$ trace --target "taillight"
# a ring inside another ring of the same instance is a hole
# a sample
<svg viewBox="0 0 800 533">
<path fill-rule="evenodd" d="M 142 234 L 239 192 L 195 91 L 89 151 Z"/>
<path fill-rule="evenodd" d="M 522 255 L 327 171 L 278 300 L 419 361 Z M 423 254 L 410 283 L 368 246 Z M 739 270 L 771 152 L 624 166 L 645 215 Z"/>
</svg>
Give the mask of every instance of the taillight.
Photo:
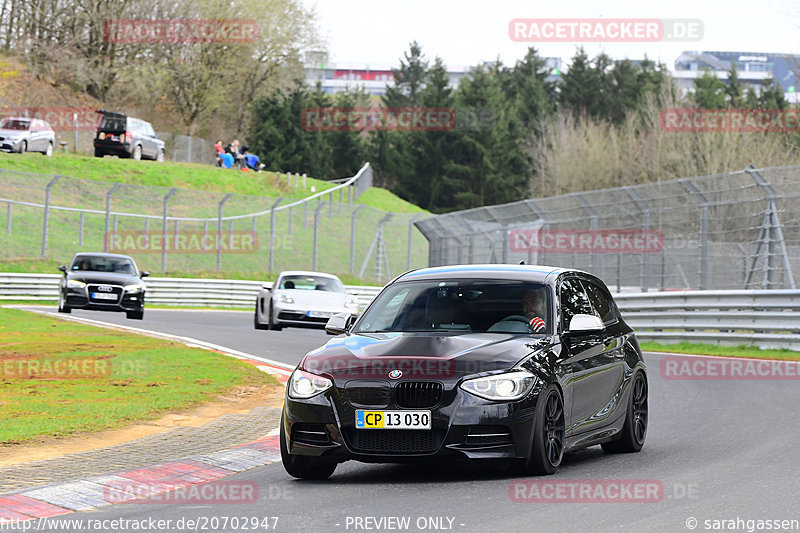
<svg viewBox="0 0 800 533">
<path fill-rule="evenodd" d="M 126 133 L 122 136 L 121 141 L 123 143 L 127 142 L 126 141 L 126 139 L 128 139 L 128 141 L 132 140 L 132 135 L 130 131 L 126 131 Z"/>
</svg>

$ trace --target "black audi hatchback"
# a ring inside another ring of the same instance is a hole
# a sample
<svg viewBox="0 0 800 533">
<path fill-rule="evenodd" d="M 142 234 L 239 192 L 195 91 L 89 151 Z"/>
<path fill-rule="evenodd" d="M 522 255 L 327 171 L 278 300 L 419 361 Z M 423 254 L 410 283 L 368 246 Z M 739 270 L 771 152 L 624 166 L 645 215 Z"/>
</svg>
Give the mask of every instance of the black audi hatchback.
<svg viewBox="0 0 800 533">
<path fill-rule="evenodd" d="M 124 255 L 101 253 L 77 253 L 68 267 L 63 265 L 58 268 L 64 273 L 60 283 L 58 311 L 62 313 L 69 313 L 73 309 L 125 312 L 128 319 L 143 319 L 146 286 L 141 279 L 149 275 L 148 271 L 140 271 L 132 258 Z"/>
<path fill-rule="evenodd" d="M 297 478 L 324 479 L 333 473 L 338 463 L 353 459 L 365 462 L 402 462 L 451 459 L 510 459 L 526 474 L 553 474 L 566 452 L 599 444 L 608 453 L 639 452 L 645 441 L 648 412 L 648 384 L 645 364 L 634 332 L 624 321 L 606 285 L 596 277 L 581 271 L 539 266 L 471 265 L 430 268 L 407 273 L 390 282 L 355 322 L 348 314 L 336 315 L 329 320 L 327 330 L 337 335 L 320 348 L 305 355 L 289 379 L 280 432 L 282 461 L 287 472 Z"/>
</svg>

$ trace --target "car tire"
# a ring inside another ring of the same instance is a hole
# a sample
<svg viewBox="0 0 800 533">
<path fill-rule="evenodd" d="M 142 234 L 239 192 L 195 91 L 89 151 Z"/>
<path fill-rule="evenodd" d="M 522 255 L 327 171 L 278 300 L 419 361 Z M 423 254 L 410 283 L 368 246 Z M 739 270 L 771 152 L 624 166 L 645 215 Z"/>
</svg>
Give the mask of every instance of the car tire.
<svg viewBox="0 0 800 533">
<path fill-rule="evenodd" d="M 94 152 L 94 156 L 97 157 L 101 158 L 105 156 L 105 154 L 101 151 L 96 148 L 95 148 Z"/>
<path fill-rule="evenodd" d="M 143 310 L 141 311 L 127 311 L 125 316 L 129 319 L 139 320 L 143 320 L 143 316 L 144 312 Z"/>
<path fill-rule="evenodd" d="M 260 330 L 269 330 L 269 324 L 262 324 L 259 319 L 259 311 L 260 303 L 258 299 L 256 301 L 254 313 L 254 325 L 255 329 Z"/>
<path fill-rule="evenodd" d="M 339 463 L 327 460 L 316 457 L 293 455 L 289 454 L 286 442 L 286 437 L 283 413 L 280 420 L 280 447 L 282 464 L 287 473 L 293 477 L 301 479 L 316 480 L 324 480 L 330 478 Z"/>
<path fill-rule="evenodd" d="M 565 423 L 563 403 L 559 390 L 554 385 L 550 385 L 540 393 L 537 404 L 534 425 L 534 432 L 531 456 L 522 462 L 523 473 L 537 475 L 550 475 L 555 473 L 562 461 L 565 447 Z"/>
<path fill-rule="evenodd" d="M 45 156 L 50 157 L 53 155 L 53 143 L 51 142 L 49 142 L 47 146 L 47 147 L 43 153 Z"/>
<path fill-rule="evenodd" d="M 283 326 L 273 321 L 273 312 L 272 303 L 270 302 L 269 310 L 267 319 L 268 321 L 268 329 L 276 331 L 282 331 Z"/>
<path fill-rule="evenodd" d="M 165 153 L 164 149 L 160 149 L 156 157 L 156 161 L 159 162 L 164 162 L 165 160 Z"/>
<path fill-rule="evenodd" d="M 27 152 L 27 141 L 23 140 L 24 141 L 21 141 L 18 152 L 19 154 L 23 154 Z"/>
<path fill-rule="evenodd" d="M 133 159 L 138 161 L 142 159 L 142 149 L 141 145 L 137 145 L 134 149 L 132 156 Z"/>
<path fill-rule="evenodd" d="M 612 454 L 619 453 L 632 453 L 639 452 L 642 448 L 646 437 L 648 413 L 648 386 L 646 378 L 643 372 L 637 371 L 631 381 L 631 390 L 628 400 L 625 422 L 618 439 L 601 445 L 604 452 Z"/>
<path fill-rule="evenodd" d="M 60 293 L 59 292 L 59 296 L 58 311 L 59 313 L 70 314 L 71 312 L 71 308 L 65 304 L 64 296 Z"/>
</svg>

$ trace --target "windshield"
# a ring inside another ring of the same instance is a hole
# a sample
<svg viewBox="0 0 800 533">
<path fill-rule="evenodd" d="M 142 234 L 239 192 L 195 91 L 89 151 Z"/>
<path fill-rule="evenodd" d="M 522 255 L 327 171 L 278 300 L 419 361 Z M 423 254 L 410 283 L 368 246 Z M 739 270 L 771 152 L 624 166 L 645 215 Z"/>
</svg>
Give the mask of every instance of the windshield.
<svg viewBox="0 0 800 533">
<path fill-rule="evenodd" d="M 341 293 L 345 292 L 343 284 L 338 279 L 334 278 L 319 276 L 295 275 L 291 275 L 281 278 L 279 289 L 315 290 Z"/>
<path fill-rule="evenodd" d="M 529 282 L 498 280 L 459 280 L 445 281 L 400 282 L 385 289 L 364 314 L 355 331 L 359 333 L 374 332 L 451 331 L 490 333 L 528 333 L 547 334 L 552 333 L 550 292 L 547 286 Z"/>
<path fill-rule="evenodd" d="M 74 259 L 70 270 L 75 271 L 89 271 L 96 272 L 119 273 L 133 275 L 137 275 L 136 267 L 130 259 L 124 258 L 119 258 L 95 256 L 79 256 Z"/>
<path fill-rule="evenodd" d="M 29 129 L 30 121 L 26 120 L 14 119 L 3 119 L 0 123 L 0 129 L 20 131 L 26 131 Z"/>
</svg>

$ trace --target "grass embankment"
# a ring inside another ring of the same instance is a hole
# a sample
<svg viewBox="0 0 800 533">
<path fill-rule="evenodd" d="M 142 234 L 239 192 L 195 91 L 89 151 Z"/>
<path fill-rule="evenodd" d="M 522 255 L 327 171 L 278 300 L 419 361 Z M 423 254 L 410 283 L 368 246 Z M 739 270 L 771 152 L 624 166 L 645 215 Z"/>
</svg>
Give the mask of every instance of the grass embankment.
<svg viewBox="0 0 800 533">
<path fill-rule="evenodd" d="M 275 218 L 273 272 L 269 273 L 270 216 L 245 217 L 223 225 L 222 231 L 256 232 L 255 248 L 241 253 L 223 253 L 221 269 L 217 270 L 215 247 L 202 253 L 168 253 L 166 270 L 161 269 L 160 253 L 125 250 L 136 259 L 140 267 L 156 275 L 227 278 L 272 279 L 278 271 L 292 269 L 313 269 L 314 214 L 319 205 L 317 269 L 344 276 L 346 283 L 358 284 L 374 280 L 376 252 L 367 261 L 363 276 L 359 275 L 379 223 L 388 210 L 395 214 L 383 228 L 391 277 L 406 270 L 409 223 L 421 210 L 385 190 L 373 188 L 366 191 L 359 201 L 366 207 L 356 213 L 355 256 L 350 264 L 351 224 L 357 205 L 339 204 L 339 194 L 333 193 L 333 205 L 318 203 L 331 200 L 330 196 L 324 196 L 308 205 L 277 211 Z M 285 196 L 284 206 L 292 199 L 307 196 L 313 182 L 318 191 L 331 185 L 325 182 L 307 181 L 308 189 L 287 187 L 283 179 L 280 190 L 274 187 L 274 173 L 245 173 L 202 165 L 127 160 L 58 155 L 47 159 L 38 154 L 0 154 L 0 167 L 135 184 L 158 188 L 124 186 L 113 194 L 111 210 L 126 213 L 146 213 L 154 218 L 111 217 L 119 235 L 160 235 L 163 199 L 169 187 L 193 187 L 179 189 L 169 200 L 169 216 L 208 218 L 207 222 L 199 221 L 168 223 L 168 235 L 217 235 L 218 202 L 229 192 L 237 193 L 224 204 L 224 216 L 265 212 L 274 204 L 277 196 Z M 100 214 L 86 214 L 82 223 L 79 213 L 53 209 L 50 214 L 47 257 L 55 265 L 69 261 L 75 252 L 103 250 L 105 195 L 111 187 L 73 180 L 63 180 L 53 185 L 50 200 L 52 206 L 80 207 L 97 210 Z M 4 232 L 5 217 L 0 217 L 0 271 L 52 272 L 31 259 L 40 257 L 42 237 L 42 208 L 13 205 L 10 235 Z M 49 175 L 0 174 L 0 182 L 9 198 L 42 204 Z M 427 264 L 427 242 L 418 231 L 412 233 L 412 268 Z"/>
<path fill-rule="evenodd" d="M 646 352 L 660 352 L 703 355 L 765 359 L 788 360 L 800 360 L 800 352 L 784 349 L 760 349 L 757 347 L 744 345 L 734 346 L 725 346 L 685 342 L 673 344 L 664 344 L 653 342 L 640 342 L 641 349 Z"/>
<path fill-rule="evenodd" d="M 307 178 L 306 189 L 286 186 L 286 176 L 282 173 L 280 187 L 276 187 L 276 172 L 247 172 L 231 169 L 223 169 L 208 165 L 190 163 L 141 161 L 113 157 L 97 158 L 82 155 L 56 154 L 49 158 L 33 153 L 23 155 L 0 153 L 0 168 L 17 171 L 44 174 L 55 174 L 99 181 L 158 187 L 174 187 L 204 191 L 263 196 L 282 196 L 294 198 L 309 196 L 312 185 L 317 192 L 336 186 L 325 181 Z"/>
<path fill-rule="evenodd" d="M 222 355 L 162 340 L 69 322 L 13 309 L 0 309 L 0 445 L 22 442 L 45 436 L 63 436 L 119 427 L 137 421 L 157 418 L 165 412 L 179 410 L 211 400 L 237 386 L 260 385 L 278 382 L 251 365 Z"/>
</svg>

